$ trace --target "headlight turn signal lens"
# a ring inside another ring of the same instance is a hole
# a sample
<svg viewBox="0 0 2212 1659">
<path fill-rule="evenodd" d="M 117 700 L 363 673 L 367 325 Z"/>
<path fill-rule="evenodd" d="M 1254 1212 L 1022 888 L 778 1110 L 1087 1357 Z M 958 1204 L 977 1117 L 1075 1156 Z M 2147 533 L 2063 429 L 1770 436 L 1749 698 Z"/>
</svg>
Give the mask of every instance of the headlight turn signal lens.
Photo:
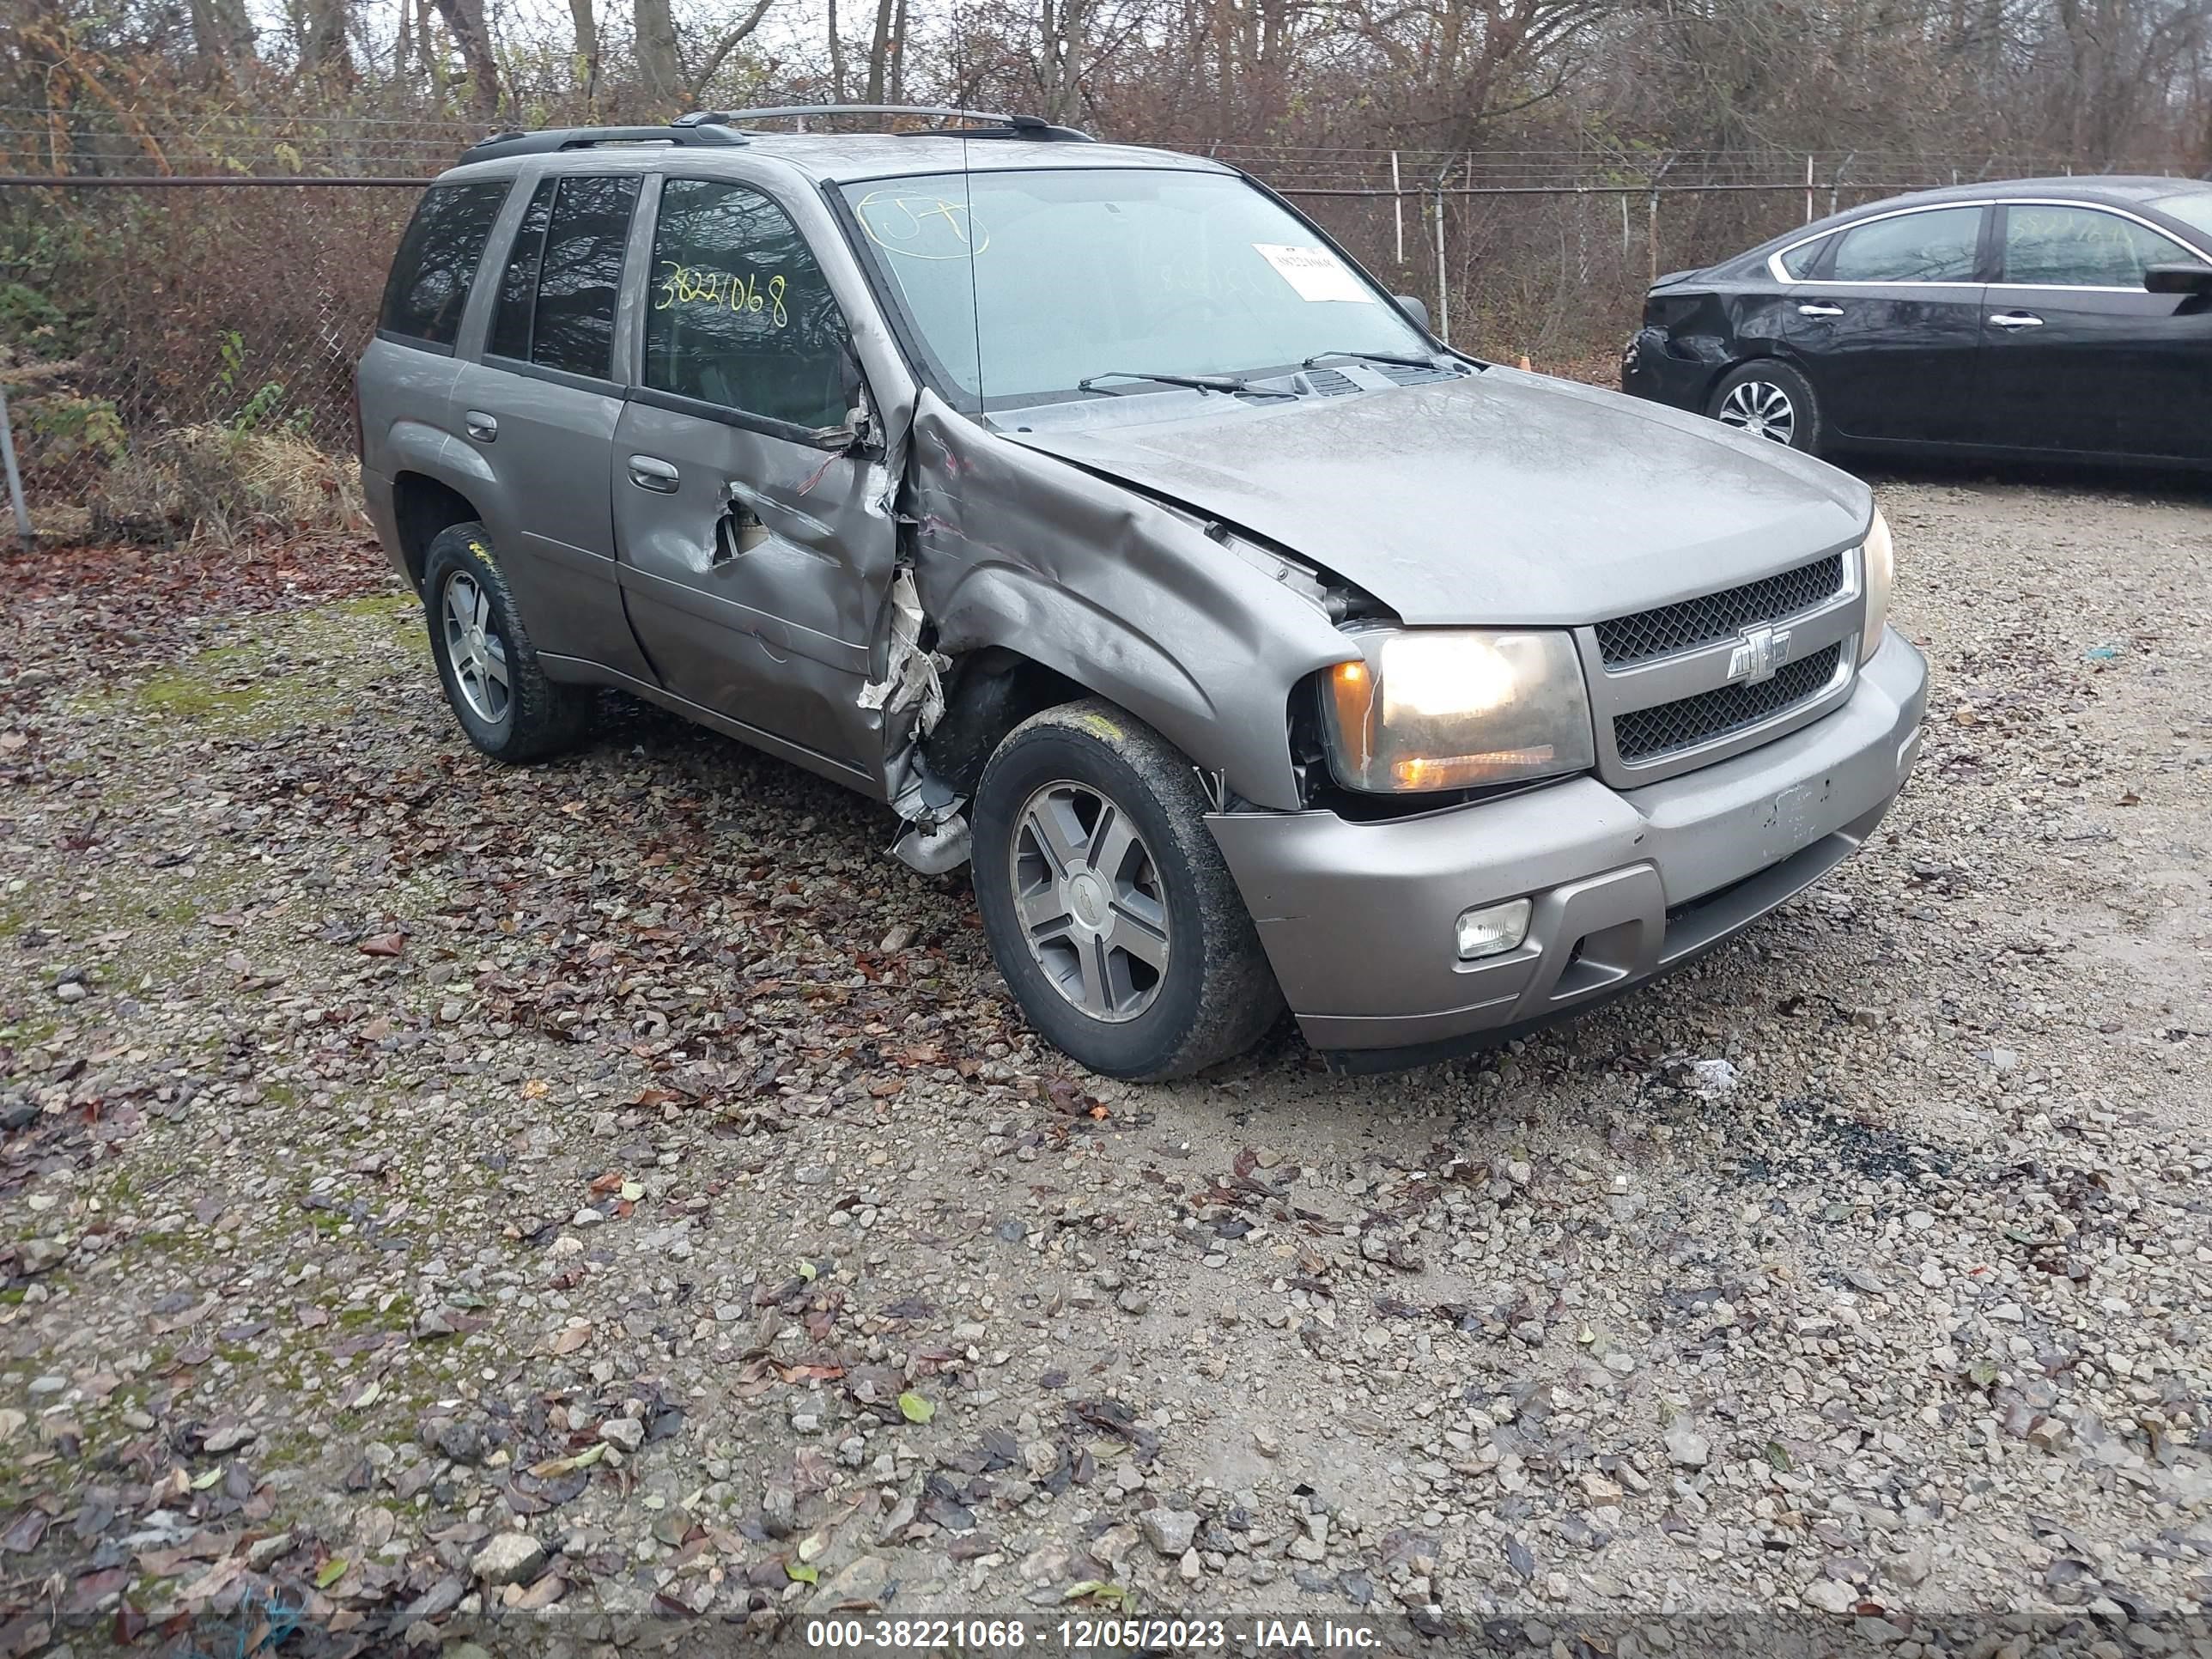
<svg viewBox="0 0 2212 1659">
<path fill-rule="evenodd" d="M 1563 632 L 1430 629 L 1369 632 L 1355 636 L 1364 655 L 1326 670 L 1322 705 L 1332 772 L 1344 787 L 1371 793 L 1415 793 L 1462 788 L 1587 769 L 1595 761 L 1591 723 L 1580 665 L 1570 635 Z"/>
<path fill-rule="evenodd" d="M 1890 530 L 1881 512 L 1877 507 L 1862 550 L 1865 611 L 1859 661 L 1863 664 L 1872 659 L 1881 647 L 1894 577 L 1894 550 Z"/>
</svg>

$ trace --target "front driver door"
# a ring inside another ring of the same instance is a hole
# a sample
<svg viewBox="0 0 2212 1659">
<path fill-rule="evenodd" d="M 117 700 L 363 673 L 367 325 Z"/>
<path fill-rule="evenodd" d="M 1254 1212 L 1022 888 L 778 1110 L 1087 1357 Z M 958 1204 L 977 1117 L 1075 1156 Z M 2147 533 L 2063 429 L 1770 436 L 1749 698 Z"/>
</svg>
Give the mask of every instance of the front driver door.
<svg viewBox="0 0 2212 1659">
<path fill-rule="evenodd" d="M 1809 278 L 1791 289 L 1784 337 L 1814 388 L 1827 427 L 1834 434 L 1859 441 L 1938 444 L 1972 441 L 1972 373 L 1979 343 L 1984 207 L 1971 204 L 1913 210 L 1859 222 L 1828 240 Z"/>
<path fill-rule="evenodd" d="M 1992 443 L 2021 449 L 2162 459 L 2212 459 L 2212 312 L 2201 296 L 2148 293 L 2143 272 L 2154 264 L 2203 264 L 2202 257 L 2145 223 L 2106 209 L 2078 204 L 2013 203 L 2002 208 L 2001 280 L 1986 290 L 1978 400 L 1988 412 Z"/>
<path fill-rule="evenodd" d="M 840 770 L 879 773 L 878 717 L 856 704 L 870 668 L 870 639 L 891 579 L 896 536 L 881 465 L 865 453 L 823 449 L 809 434 L 846 425 L 856 384 L 846 320 L 804 236 L 782 207 L 758 188 L 723 179 L 668 178 L 663 180 L 644 295 L 643 362 L 612 446 L 614 518 L 631 625 L 660 680 L 670 691 Z"/>
</svg>

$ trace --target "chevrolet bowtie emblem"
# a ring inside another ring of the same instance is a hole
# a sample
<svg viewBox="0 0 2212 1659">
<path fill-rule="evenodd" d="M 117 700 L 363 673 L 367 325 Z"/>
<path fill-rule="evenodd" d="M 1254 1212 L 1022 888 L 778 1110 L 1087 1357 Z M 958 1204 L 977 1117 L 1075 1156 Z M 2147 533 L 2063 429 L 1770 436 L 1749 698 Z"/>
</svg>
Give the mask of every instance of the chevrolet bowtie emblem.
<svg viewBox="0 0 2212 1659">
<path fill-rule="evenodd" d="M 1778 668 L 1789 660 L 1790 633 L 1762 624 L 1744 629 L 1730 655 L 1727 676 L 1729 682 L 1757 684 L 1772 678 Z"/>
</svg>

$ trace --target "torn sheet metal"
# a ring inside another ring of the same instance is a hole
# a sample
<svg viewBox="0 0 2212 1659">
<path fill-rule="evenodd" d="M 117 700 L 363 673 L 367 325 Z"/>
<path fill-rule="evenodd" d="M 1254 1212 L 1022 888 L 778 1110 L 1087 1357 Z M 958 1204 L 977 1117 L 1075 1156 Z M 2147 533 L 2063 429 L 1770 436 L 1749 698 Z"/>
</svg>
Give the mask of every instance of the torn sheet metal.
<svg viewBox="0 0 2212 1659">
<path fill-rule="evenodd" d="M 895 576 L 890 596 L 891 616 L 889 659 L 884 678 L 864 684 L 855 699 L 861 708 L 882 711 L 889 720 L 911 708 L 918 710 L 915 725 L 917 734 L 926 736 L 935 726 L 945 710 L 942 676 L 951 665 L 948 657 L 922 649 L 921 639 L 924 618 L 911 568 L 902 567 Z"/>
<path fill-rule="evenodd" d="M 890 850 L 902 861 L 922 873 L 945 874 L 969 857 L 969 829 L 961 809 L 965 799 L 945 781 L 930 772 L 922 756 L 921 741 L 941 720 L 946 706 L 942 677 L 951 666 L 950 659 L 921 646 L 924 617 L 911 568 L 899 568 L 890 594 L 890 626 L 884 676 L 863 685 L 855 700 L 860 708 L 882 712 L 885 735 L 891 745 L 886 764 L 889 803 L 908 825 Z"/>
</svg>

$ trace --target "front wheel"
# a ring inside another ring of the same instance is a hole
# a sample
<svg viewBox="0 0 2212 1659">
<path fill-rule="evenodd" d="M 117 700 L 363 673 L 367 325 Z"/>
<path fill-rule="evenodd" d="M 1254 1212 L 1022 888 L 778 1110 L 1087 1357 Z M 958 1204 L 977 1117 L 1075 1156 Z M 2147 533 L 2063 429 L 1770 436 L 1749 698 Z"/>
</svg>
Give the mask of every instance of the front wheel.
<svg viewBox="0 0 2212 1659">
<path fill-rule="evenodd" d="M 975 795 L 972 873 L 987 939 L 997 964 L 1033 1027 L 1085 1066 L 1109 1076 L 1148 1081 L 1187 1075 L 1247 1049 L 1281 1012 L 1281 997 L 1243 900 L 1202 818 L 1208 804 L 1188 760 L 1154 730 L 1102 700 L 1048 708 L 1016 727 L 991 757 Z"/>
<path fill-rule="evenodd" d="M 1786 363 L 1769 359 L 1742 365 L 1724 375 L 1716 386 L 1705 411 L 1711 417 L 1752 434 L 1808 453 L 1818 453 L 1823 434 L 1820 410 L 1812 387 L 1802 374 Z"/>
</svg>

